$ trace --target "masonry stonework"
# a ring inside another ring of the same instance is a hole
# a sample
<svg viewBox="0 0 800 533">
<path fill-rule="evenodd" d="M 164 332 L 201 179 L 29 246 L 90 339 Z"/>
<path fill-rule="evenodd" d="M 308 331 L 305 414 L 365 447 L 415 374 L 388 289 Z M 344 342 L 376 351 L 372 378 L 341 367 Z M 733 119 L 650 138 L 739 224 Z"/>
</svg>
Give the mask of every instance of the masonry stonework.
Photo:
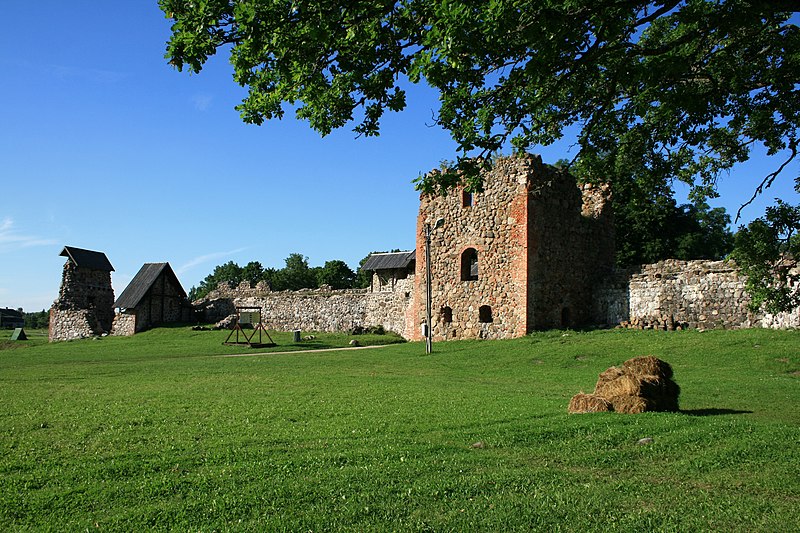
<svg viewBox="0 0 800 533">
<path fill-rule="evenodd" d="M 750 312 L 744 286 L 745 280 L 732 263 L 719 261 L 666 261 L 629 270 L 613 269 L 614 243 L 608 186 L 578 183 L 567 173 L 543 163 L 538 156 L 526 155 L 496 159 L 492 170 L 484 176 L 484 190 L 471 194 L 459 189 L 444 196 L 420 196 L 415 252 L 376 254 L 371 287 L 364 290 L 309 290 L 273 292 L 263 281 L 254 287 L 245 282 L 234 288 L 223 284 L 193 305 L 198 319 L 213 323 L 234 313 L 237 306 L 259 307 L 267 329 L 335 332 L 380 325 L 408 339 L 421 340 L 426 316 L 426 228 L 431 227 L 431 283 L 433 335 L 434 340 L 522 337 L 533 330 L 587 325 L 622 326 L 649 329 L 770 327 L 775 328 L 800 327 L 800 309 L 776 315 Z M 148 280 L 148 292 L 135 291 L 135 301 L 119 302 L 120 313 L 114 319 L 110 264 L 102 253 L 66 247 L 62 255 L 68 255 L 59 296 L 51 308 L 50 340 L 65 340 L 103 334 L 113 330 L 114 334 L 129 335 L 156 324 L 189 318 L 182 287 L 158 277 Z M 149 269 L 163 264 L 145 264 Z"/>
<path fill-rule="evenodd" d="M 767 313 L 750 311 L 748 307 L 750 299 L 745 290 L 746 279 L 731 261 L 714 261 L 698 260 L 692 261 L 666 260 L 627 271 L 619 271 L 605 279 L 597 288 L 594 302 L 598 323 L 643 329 L 660 329 L 693 328 L 704 329 L 719 328 L 730 329 L 756 327 L 779 328 L 800 328 L 800 309 L 775 315 Z"/>
<path fill-rule="evenodd" d="M 591 321 L 592 285 L 610 269 L 613 263 L 613 226 L 606 204 L 609 190 L 600 186 L 586 185 L 580 188 L 570 175 L 543 163 L 539 157 L 529 155 L 499 159 L 484 180 L 484 190 L 471 195 L 462 191 L 453 191 L 446 196 L 422 196 L 417 226 L 417 249 L 421 258 L 426 245 L 426 226 L 434 227 L 439 219 L 444 222 L 431 232 L 431 261 L 433 336 L 435 340 L 459 338 L 506 338 L 522 336 L 535 329 L 579 325 Z M 413 339 L 422 339 L 426 313 L 426 264 L 417 260 L 415 293 L 416 299 L 415 325 L 409 327 Z"/>
<path fill-rule="evenodd" d="M 113 305 L 114 299 L 110 272 L 78 266 L 68 259 L 63 268 L 62 282 L 59 294 L 50 311 L 49 340 L 52 342 L 90 337 L 107 333 L 111 330 L 113 319 Z"/>
<path fill-rule="evenodd" d="M 415 271 L 385 269 L 374 272 L 370 289 L 334 291 L 328 289 L 273 293 L 265 283 L 252 288 L 246 283 L 234 288 L 224 284 L 197 305 L 209 321 L 222 319 L 235 311 L 235 306 L 260 306 L 267 327 L 280 330 L 335 331 L 379 325 L 412 340 L 421 340 L 426 319 L 426 225 L 431 228 L 432 328 L 434 340 L 520 337 L 536 329 L 589 325 L 610 326 L 621 325 L 645 329 L 768 327 L 800 327 L 800 309 L 777 315 L 750 312 L 744 286 L 745 280 L 732 263 L 719 261 L 666 261 L 629 270 L 614 269 L 613 221 L 609 207 L 609 189 L 604 185 L 578 184 L 566 173 L 544 164 L 534 155 L 498 159 L 484 181 L 484 190 L 470 195 L 459 189 L 445 196 L 421 197 L 416 236 L 417 257 Z"/>
<path fill-rule="evenodd" d="M 208 322 L 216 321 L 234 313 L 236 307 L 261 307 L 262 319 L 267 328 L 282 331 L 296 330 L 334 332 L 351 330 L 356 327 L 367 327 L 381 325 L 386 329 L 406 337 L 406 315 L 413 299 L 413 275 L 395 281 L 393 291 L 376 291 L 356 289 L 348 290 L 334 290 L 327 288 L 309 290 L 272 292 L 265 282 L 252 287 L 245 281 L 237 287 L 231 287 L 226 283 L 221 283 L 218 288 L 207 295 L 204 299 L 194 302 L 194 306 Z"/>
</svg>

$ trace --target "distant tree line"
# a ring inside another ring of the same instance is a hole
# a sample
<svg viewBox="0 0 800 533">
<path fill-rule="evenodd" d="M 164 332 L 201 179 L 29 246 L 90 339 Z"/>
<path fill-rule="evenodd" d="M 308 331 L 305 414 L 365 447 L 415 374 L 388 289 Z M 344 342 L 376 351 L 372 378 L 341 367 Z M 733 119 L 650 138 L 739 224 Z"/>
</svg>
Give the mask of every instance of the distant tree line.
<svg viewBox="0 0 800 533">
<path fill-rule="evenodd" d="M 247 280 L 252 286 L 265 280 L 273 291 L 311 289 L 326 285 L 334 289 L 367 288 L 371 281 L 369 274 L 361 269 L 369 255 L 360 261 L 358 271 L 354 272 L 344 261 L 338 260 L 326 261 L 323 266 L 311 267 L 308 263 L 308 258 L 299 253 L 292 253 L 285 260 L 285 267 L 278 269 L 269 267 L 265 268 L 259 261 L 251 261 L 243 267 L 232 261 L 218 266 L 196 286 L 190 287 L 189 296 L 191 300 L 202 298 L 217 287 L 220 282 L 227 282 L 234 287 Z"/>
<path fill-rule="evenodd" d="M 25 328 L 34 329 L 47 329 L 49 326 L 49 311 L 45 310 L 38 312 L 24 312 L 23 315 Z"/>
<path fill-rule="evenodd" d="M 633 181 L 624 187 L 614 187 L 612 199 L 614 212 L 617 266 L 625 267 L 634 265 L 654 263 L 664 259 L 678 259 L 682 260 L 703 259 L 716 260 L 724 258 L 732 252 L 735 242 L 734 235 L 729 228 L 731 218 L 723 207 L 712 208 L 703 200 L 679 205 L 671 194 L 666 192 L 654 194 L 651 189 L 638 187 Z"/>
</svg>

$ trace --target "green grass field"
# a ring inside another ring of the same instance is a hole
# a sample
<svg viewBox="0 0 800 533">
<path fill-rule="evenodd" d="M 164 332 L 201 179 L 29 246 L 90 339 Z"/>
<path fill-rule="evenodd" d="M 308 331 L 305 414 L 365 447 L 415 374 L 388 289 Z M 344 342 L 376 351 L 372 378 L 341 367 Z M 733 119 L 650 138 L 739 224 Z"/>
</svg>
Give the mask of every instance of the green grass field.
<svg viewBox="0 0 800 533">
<path fill-rule="evenodd" d="M 747 331 L 667 332 L 638 331 L 546 332 L 515 340 L 436 343 L 430 357 L 420 343 L 397 344 L 375 349 L 222 357 L 253 350 L 221 346 L 226 333 L 158 329 L 128 338 L 108 338 L 47 345 L 44 339 L 0 344 L 0 521 L 3 530 L 368 531 L 797 531 L 800 521 L 800 332 Z M 593 389 L 598 373 L 631 357 L 651 353 L 669 362 L 682 389 L 680 413 L 567 415 L 566 408 L 572 394 Z M 309 346 L 322 348 L 346 345 L 350 337 L 321 335 Z M 291 347 L 288 337 L 279 336 L 274 353 Z M 642 437 L 653 437 L 652 445 L 636 445 Z M 363 342 L 388 342 L 390 337 Z"/>
</svg>

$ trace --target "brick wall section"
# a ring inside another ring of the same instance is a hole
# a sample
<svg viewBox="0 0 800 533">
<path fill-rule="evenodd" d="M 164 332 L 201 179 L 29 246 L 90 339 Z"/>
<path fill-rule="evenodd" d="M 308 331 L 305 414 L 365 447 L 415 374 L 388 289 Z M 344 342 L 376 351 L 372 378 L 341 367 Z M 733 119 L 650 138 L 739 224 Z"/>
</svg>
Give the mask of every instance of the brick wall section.
<svg viewBox="0 0 800 533">
<path fill-rule="evenodd" d="M 114 316 L 113 309 L 114 298 L 110 272 L 75 266 L 71 261 L 67 261 L 63 267 L 62 280 L 58 298 L 54 302 L 50 312 L 49 341 L 59 341 L 90 337 L 111 331 Z"/>
</svg>

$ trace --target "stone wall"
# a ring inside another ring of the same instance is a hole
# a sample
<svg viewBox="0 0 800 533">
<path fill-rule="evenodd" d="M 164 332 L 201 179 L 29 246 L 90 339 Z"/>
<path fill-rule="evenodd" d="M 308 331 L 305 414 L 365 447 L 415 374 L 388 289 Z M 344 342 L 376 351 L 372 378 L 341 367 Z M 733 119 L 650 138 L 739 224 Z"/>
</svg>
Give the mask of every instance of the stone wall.
<svg viewBox="0 0 800 533">
<path fill-rule="evenodd" d="M 112 335 L 119 336 L 132 336 L 137 332 L 136 327 L 136 315 L 135 310 L 127 310 L 122 313 L 118 313 L 115 315 L 112 329 Z"/>
<path fill-rule="evenodd" d="M 387 269 L 373 272 L 370 288 L 370 292 L 395 292 L 401 290 L 404 286 L 408 285 L 407 280 L 410 273 L 405 269 Z"/>
<path fill-rule="evenodd" d="M 63 267 L 62 282 L 58 297 L 51 308 L 50 317 L 49 341 L 58 341 L 89 337 L 106 333 L 111 331 L 114 316 L 113 309 L 114 298 L 110 272 L 75 266 L 71 261 L 67 261 Z"/>
<path fill-rule="evenodd" d="M 252 287 L 246 281 L 235 288 L 223 283 L 205 298 L 194 303 L 195 309 L 202 313 L 205 321 L 215 322 L 235 312 L 235 307 L 261 307 L 262 319 L 268 329 L 283 331 L 293 330 L 334 332 L 351 330 L 356 327 L 367 327 L 381 325 L 387 330 L 406 336 L 406 313 L 412 302 L 413 275 L 395 281 L 393 292 L 372 292 L 365 290 L 334 290 L 327 288 L 309 290 L 272 292 L 264 282 Z"/>
<path fill-rule="evenodd" d="M 526 314 L 527 190 L 528 173 L 525 168 L 517 169 L 501 160 L 484 183 L 484 191 L 472 194 L 456 189 L 445 195 L 421 195 L 416 238 L 416 312 L 411 339 L 424 339 L 422 326 L 426 321 L 426 296 L 427 278 L 425 254 L 426 246 L 426 226 L 434 227 L 439 219 L 443 220 L 442 225 L 431 232 L 431 285 L 432 331 L 434 340 L 465 338 L 499 338 L 524 335 L 526 331 Z M 477 257 L 476 276 L 472 271 L 472 253 Z M 487 316 L 481 316 L 481 307 Z"/>
<path fill-rule="evenodd" d="M 608 205 L 610 190 L 609 186 L 586 184 L 577 187 L 574 178 L 564 172 L 559 172 L 536 161 L 535 180 L 530 187 L 528 215 L 528 291 L 528 330 L 586 325 L 591 322 L 592 287 L 613 269 L 614 255 L 613 223 Z"/>
<path fill-rule="evenodd" d="M 748 308 L 749 298 L 744 288 L 746 279 L 731 261 L 689 261 L 667 260 L 628 271 L 619 271 L 599 285 L 595 293 L 594 307 L 599 323 L 616 324 L 643 329 L 709 328 L 746 328 L 750 327 L 789 328 L 800 327 L 800 308 L 791 313 L 772 314 L 751 312 Z"/>
</svg>

